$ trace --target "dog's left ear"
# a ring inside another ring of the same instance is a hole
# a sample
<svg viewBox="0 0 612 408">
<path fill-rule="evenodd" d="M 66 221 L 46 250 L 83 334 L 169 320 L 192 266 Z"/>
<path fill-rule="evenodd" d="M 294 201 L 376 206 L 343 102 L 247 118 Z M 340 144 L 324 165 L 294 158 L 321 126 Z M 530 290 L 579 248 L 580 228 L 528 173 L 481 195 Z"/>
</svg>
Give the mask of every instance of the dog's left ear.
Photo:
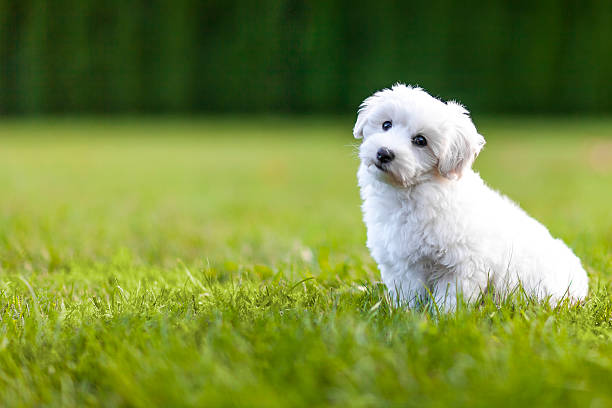
<svg viewBox="0 0 612 408">
<path fill-rule="evenodd" d="M 484 137 L 478 133 L 466 109 L 459 103 L 452 101 L 446 103 L 449 113 L 449 127 L 447 131 L 446 144 L 443 148 L 439 158 L 438 169 L 440 174 L 450 179 L 457 179 L 461 177 L 462 173 L 465 169 L 470 167 L 485 143 Z"/>
</svg>

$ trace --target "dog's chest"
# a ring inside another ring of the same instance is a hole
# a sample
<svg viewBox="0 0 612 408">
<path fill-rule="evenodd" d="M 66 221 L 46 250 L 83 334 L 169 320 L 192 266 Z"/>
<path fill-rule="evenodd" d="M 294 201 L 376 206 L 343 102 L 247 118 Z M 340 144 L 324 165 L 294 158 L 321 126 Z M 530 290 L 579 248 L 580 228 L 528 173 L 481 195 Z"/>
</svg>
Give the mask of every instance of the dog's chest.
<svg viewBox="0 0 612 408">
<path fill-rule="evenodd" d="M 420 263 L 429 258 L 433 248 L 428 242 L 426 230 L 432 226 L 430 216 L 420 209 L 418 204 L 406 197 L 394 195 L 374 195 L 365 199 L 363 205 L 364 221 L 367 228 L 367 244 L 374 258 L 378 263 L 395 264 L 399 261 L 411 263 Z"/>
</svg>

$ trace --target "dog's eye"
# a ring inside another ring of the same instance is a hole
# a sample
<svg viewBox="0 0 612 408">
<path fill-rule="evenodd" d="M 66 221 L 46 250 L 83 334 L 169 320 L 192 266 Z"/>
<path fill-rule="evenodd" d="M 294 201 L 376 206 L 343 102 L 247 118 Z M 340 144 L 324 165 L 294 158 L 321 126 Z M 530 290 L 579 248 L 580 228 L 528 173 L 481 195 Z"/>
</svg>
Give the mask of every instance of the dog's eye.
<svg viewBox="0 0 612 408">
<path fill-rule="evenodd" d="M 383 131 L 387 131 L 392 128 L 392 122 L 390 121 L 385 121 L 382 125 L 382 127 Z"/>
<path fill-rule="evenodd" d="M 427 141 L 424 136 L 420 135 L 417 135 L 412 138 L 412 143 L 417 146 L 422 147 L 426 146 L 427 145 Z"/>
</svg>

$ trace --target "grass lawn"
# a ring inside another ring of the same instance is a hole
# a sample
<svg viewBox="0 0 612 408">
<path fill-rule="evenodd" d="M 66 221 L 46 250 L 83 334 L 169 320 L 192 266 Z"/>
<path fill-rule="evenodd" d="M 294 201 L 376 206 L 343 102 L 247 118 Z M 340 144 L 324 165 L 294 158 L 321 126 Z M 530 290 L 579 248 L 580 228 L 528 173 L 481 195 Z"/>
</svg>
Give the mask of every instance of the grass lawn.
<svg viewBox="0 0 612 408">
<path fill-rule="evenodd" d="M 488 298 L 479 306 L 460 307 L 456 314 L 440 315 L 428 311 L 399 309 L 386 302 L 376 266 L 367 252 L 355 174 L 357 166 L 351 119 L 257 119 L 236 117 L 185 121 L 177 119 L 3 120 L 0 128 L 0 406 L 324 406 L 539 406 L 612 406 L 612 119 L 476 119 L 488 143 L 475 165 L 491 186 L 508 194 L 575 250 L 591 276 L 591 293 L 584 306 L 554 309 L 517 298 L 497 306 Z"/>
</svg>

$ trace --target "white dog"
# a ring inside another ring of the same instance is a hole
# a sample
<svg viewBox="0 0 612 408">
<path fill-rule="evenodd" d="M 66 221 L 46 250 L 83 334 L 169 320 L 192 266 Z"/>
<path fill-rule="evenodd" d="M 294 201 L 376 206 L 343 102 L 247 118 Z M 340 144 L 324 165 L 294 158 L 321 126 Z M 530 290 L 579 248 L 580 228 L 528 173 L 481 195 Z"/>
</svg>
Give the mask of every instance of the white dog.
<svg viewBox="0 0 612 408">
<path fill-rule="evenodd" d="M 518 288 L 539 299 L 548 299 L 553 305 L 565 298 L 574 302 L 584 298 L 588 290 L 588 278 L 578 258 L 561 240 L 553 238 L 547 229 L 506 197 L 489 188 L 470 167 L 485 143 L 473 124 L 468 111 L 458 103 L 440 101 L 419 88 L 397 84 L 366 99 L 361 106 L 353 132 L 355 138 L 364 138 L 359 150 L 361 163 L 357 174 L 363 203 L 362 207 L 367 231 L 367 245 L 380 269 L 383 280 L 392 295 L 412 306 L 431 296 L 442 309 L 453 310 L 459 297 L 469 302 L 477 299 L 481 293 L 493 289 L 497 295 L 503 296 Z"/>
</svg>

